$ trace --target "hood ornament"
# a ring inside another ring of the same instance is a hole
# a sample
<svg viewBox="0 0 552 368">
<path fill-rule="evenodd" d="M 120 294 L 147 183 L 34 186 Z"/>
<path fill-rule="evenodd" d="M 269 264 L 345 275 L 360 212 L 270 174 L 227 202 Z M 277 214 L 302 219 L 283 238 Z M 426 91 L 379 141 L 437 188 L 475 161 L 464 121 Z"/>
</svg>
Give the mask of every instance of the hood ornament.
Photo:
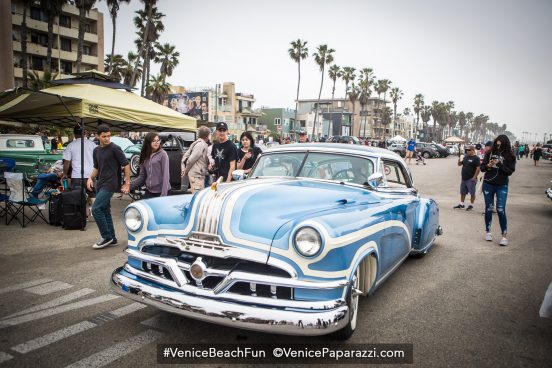
<svg viewBox="0 0 552 368">
<path fill-rule="evenodd" d="M 211 184 L 211 190 L 216 191 L 217 191 L 218 184 L 219 185 L 222 181 L 223 177 L 222 176 L 218 178 L 215 182 Z"/>
</svg>

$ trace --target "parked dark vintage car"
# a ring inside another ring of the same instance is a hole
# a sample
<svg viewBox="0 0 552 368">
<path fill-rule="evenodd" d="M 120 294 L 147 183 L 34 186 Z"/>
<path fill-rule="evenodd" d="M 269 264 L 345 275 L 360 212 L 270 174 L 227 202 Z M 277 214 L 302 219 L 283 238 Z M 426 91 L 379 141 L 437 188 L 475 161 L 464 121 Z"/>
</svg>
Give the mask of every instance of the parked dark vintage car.
<svg viewBox="0 0 552 368">
<path fill-rule="evenodd" d="M 312 143 L 282 145 L 268 150 L 259 157 L 247 179 L 229 183 L 215 184 L 194 194 L 156 198 L 134 202 L 124 210 L 124 222 L 128 232 L 127 262 L 112 273 L 111 285 L 115 291 L 128 298 L 185 316 L 223 325 L 271 333 L 298 335 L 320 335 L 333 333 L 336 339 L 348 339 L 357 327 L 357 316 L 371 308 L 359 308 L 359 297 L 372 295 L 409 255 L 420 257 L 427 253 L 442 230 L 439 224 L 439 209 L 436 201 L 419 196 L 407 165 L 396 155 L 385 149 L 344 144 Z M 243 176 L 243 170 L 232 173 L 237 180 Z"/>
<path fill-rule="evenodd" d="M 439 157 L 439 153 L 433 148 L 431 143 L 427 143 L 420 142 L 416 143 L 416 150 L 422 151 L 421 152 L 422 156 L 427 159 L 428 158 L 434 158 Z"/>
<path fill-rule="evenodd" d="M 327 143 L 338 143 L 355 144 L 362 145 L 362 144 L 359 139 L 353 136 L 331 136 L 327 141 Z"/>
<path fill-rule="evenodd" d="M 396 153 L 403 158 L 405 158 L 406 154 L 406 148 L 403 146 L 399 144 L 393 144 L 389 146 L 388 149 L 389 150 Z"/>
<path fill-rule="evenodd" d="M 181 186 L 181 158 L 195 140 L 195 133 L 191 132 L 163 132 L 158 134 L 161 139 L 163 149 L 168 153 L 169 158 L 170 181 L 172 190 L 180 190 Z M 140 152 L 134 152 L 129 160 L 132 174 L 137 175 L 139 168 L 139 162 Z"/>
</svg>

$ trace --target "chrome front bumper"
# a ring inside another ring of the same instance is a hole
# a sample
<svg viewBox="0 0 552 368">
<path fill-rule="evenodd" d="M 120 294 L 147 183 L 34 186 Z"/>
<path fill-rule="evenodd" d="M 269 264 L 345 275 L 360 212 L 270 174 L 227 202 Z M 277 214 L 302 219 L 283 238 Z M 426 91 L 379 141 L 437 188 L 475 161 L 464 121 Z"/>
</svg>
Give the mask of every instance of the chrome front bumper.
<svg viewBox="0 0 552 368">
<path fill-rule="evenodd" d="M 111 286 L 116 292 L 130 299 L 160 308 L 169 312 L 204 321 L 227 326 L 251 330 L 278 334 L 311 336 L 328 334 L 341 329 L 349 322 L 349 310 L 342 299 L 324 303 L 287 300 L 288 307 L 281 307 L 283 300 L 274 301 L 278 307 L 252 303 L 241 303 L 236 300 L 221 298 L 220 299 L 190 294 L 176 290 L 170 290 L 164 287 L 157 287 L 135 275 L 130 272 L 128 266 L 117 269 L 112 273 Z"/>
</svg>

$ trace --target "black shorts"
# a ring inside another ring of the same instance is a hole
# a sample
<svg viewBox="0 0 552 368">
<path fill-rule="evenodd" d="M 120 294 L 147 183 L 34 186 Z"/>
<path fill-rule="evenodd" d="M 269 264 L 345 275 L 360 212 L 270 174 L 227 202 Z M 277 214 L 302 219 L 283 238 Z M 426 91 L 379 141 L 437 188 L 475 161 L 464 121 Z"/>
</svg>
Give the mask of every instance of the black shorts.
<svg viewBox="0 0 552 368">
<path fill-rule="evenodd" d="M 81 179 L 79 178 L 72 178 L 71 180 L 72 184 L 71 182 L 72 189 L 74 189 L 81 186 Z M 86 190 L 87 195 L 88 193 L 89 198 L 95 198 L 96 196 L 95 190 L 95 186 L 94 186 L 92 191 L 89 191 L 87 188 Z M 86 189 L 86 185 L 88 178 L 84 178 L 84 185 Z"/>
</svg>

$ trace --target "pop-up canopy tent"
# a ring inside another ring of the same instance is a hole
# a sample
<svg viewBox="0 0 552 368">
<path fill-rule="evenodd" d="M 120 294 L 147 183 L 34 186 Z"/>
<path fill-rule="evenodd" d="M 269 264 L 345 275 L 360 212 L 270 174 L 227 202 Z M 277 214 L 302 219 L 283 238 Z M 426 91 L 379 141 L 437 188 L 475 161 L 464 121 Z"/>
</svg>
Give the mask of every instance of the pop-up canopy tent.
<svg viewBox="0 0 552 368">
<path fill-rule="evenodd" d="M 399 135 L 398 135 L 394 137 L 389 140 L 389 141 L 394 142 L 398 142 L 403 143 L 407 141 L 407 140 Z"/>
<path fill-rule="evenodd" d="M 56 86 L 39 91 L 18 88 L 0 93 L 0 120 L 32 124 L 44 124 L 70 128 L 79 123 L 83 129 L 94 131 L 100 121 L 107 124 L 115 131 L 196 131 L 196 119 L 189 117 L 130 92 L 98 85 L 77 83 Z M 81 139 L 81 178 L 84 178 L 84 141 Z M 84 187 L 81 191 L 82 208 L 84 212 Z M 82 229 L 86 224 L 83 220 Z"/>
<path fill-rule="evenodd" d="M 444 142 L 449 143 L 463 143 L 464 141 L 464 140 L 460 138 L 455 136 L 452 136 L 445 139 Z"/>
</svg>

